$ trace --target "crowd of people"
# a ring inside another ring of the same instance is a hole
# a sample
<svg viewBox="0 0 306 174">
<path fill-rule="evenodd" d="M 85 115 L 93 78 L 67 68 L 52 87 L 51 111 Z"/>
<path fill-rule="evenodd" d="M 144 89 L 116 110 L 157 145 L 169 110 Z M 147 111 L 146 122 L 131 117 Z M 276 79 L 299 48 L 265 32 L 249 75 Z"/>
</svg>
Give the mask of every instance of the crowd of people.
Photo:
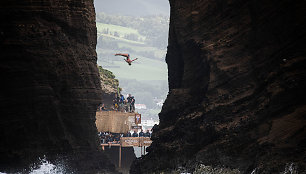
<svg viewBox="0 0 306 174">
<path fill-rule="evenodd" d="M 103 132 L 99 132 L 99 136 L 101 141 L 101 144 L 120 144 L 120 138 L 123 137 L 151 137 L 151 132 L 148 130 L 145 132 L 144 133 L 142 129 L 139 133 L 135 130 L 132 134 L 129 130 L 127 133 L 123 134 L 117 133 Z"/>
<path fill-rule="evenodd" d="M 108 109 L 106 108 L 104 104 L 100 104 L 97 109 L 99 111 L 108 111 L 112 110 L 124 112 L 135 112 L 135 97 L 130 94 L 129 93 L 127 97 L 126 100 L 122 94 L 119 95 L 119 97 L 116 93 L 114 100 L 113 98 L 113 104 L 112 108 Z"/>
<path fill-rule="evenodd" d="M 123 134 L 114 133 L 106 132 L 100 132 L 99 135 L 101 142 L 101 144 L 109 144 L 107 143 L 115 144 L 119 144 L 120 142 L 120 137 L 124 136 L 123 135 Z"/>
<path fill-rule="evenodd" d="M 114 110 L 120 111 L 123 112 L 135 112 L 135 100 L 134 96 L 133 96 L 130 94 L 129 93 L 127 97 L 126 100 L 122 94 L 119 95 L 121 96 L 116 96 L 114 100 L 113 101 Z"/>
<path fill-rule="evenodd" d="M 123 135 L 126 137 L 151 137 L 151 134 L 149 130 L 146 130 L 148 131 L 144 133 L 142 129 L 139 133 L 136 131 L 134 131 L 131 135 L 131 132 L 127 132 L 127 133 Z"/>
</svg>

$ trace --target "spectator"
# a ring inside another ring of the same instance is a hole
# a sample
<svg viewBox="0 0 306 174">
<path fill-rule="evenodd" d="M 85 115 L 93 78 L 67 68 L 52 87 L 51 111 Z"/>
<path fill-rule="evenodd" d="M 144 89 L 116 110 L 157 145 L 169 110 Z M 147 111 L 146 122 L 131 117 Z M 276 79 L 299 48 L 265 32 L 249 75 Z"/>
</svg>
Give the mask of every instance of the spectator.
<svg viewBox="0 0 306 174">
<path fill-rule="evenodd" d="M 140 134 L 139 132 L 139 137 L 144 137 L 145 134 L 144 133 L 142 129 L 141 130 Z"/>
<path fill-rule="evenodd" d="M 106 111 L 104 103 L 103 103 L 100 109 L 102 111 Z"/>
<path fill-rule="evenodd" d="M 123 95 L 121 94 L 120 93 L 119 106 L 119 110 L 122 111 L 124 110 L 124 105 L 125 99 Z"/>
<path fill-rule="evenodd" d="M 119 106 L 119 103 L 120 99 L 118 95 L 116 93 L 115 95 L 115 99 L 114 97 L 113 102 L 114 110 L 118 110 Z"/>
<path fill-rule="evenodd" d="M 128 112 L 128 102 L 126 98 L 125 102 L 125 106 L 124 104 L 125 110 L 125 112 Z"/>
<path fill-rule="evenodd" d="M 129 131 L 123 136 L 128 137 L 132 137 L 131 133 Z"/>
<path fill-rule="evenodd" d="M 149 130 L 147 130 L 146 134 L 145 132 L 145 137 L 151 137 L 151 134 Z"/>
<path fill-rule="evenodd" d="M 120 134 L 116 134 L 118 135 L 115 135 L 114 139 L 115 143 L 120 143 Z"/>
<path fill-rule="evenodd" d="M 131 112 L 135 112 L 135 100 L 133 95 L 131 98 Z"/>
<path fill-rule="evenodd" d="M 103 134 L 101 137 L 101 143 L 104 144 L 106 143 L 105 139 L 106 141 L 106 136 Z"/>
<path fill-rule="evenodd" d="M 132 137 L 138 137 L 138 132 L 137 134 L 136 129 L 132 135 Z"/>
<path fill-rule="evenodd" d="M 127 112 L 131 112 L 131 108 L 132 98 L 130 93 L 127 98 Z"/>
<path fill-rule="evenodd" d="M 109 143 L 109 137 L 107 136 L 105 136 L 105 137 L 104 141 L 105 139 L 104 143 Z"/>
<path fill-rule="evenodd" d="M 108 143 L 113 143 L 114 139 L 113 140 L 113 135 L 111 134 L 109 134 L 108 139 Z"/>
</svg>

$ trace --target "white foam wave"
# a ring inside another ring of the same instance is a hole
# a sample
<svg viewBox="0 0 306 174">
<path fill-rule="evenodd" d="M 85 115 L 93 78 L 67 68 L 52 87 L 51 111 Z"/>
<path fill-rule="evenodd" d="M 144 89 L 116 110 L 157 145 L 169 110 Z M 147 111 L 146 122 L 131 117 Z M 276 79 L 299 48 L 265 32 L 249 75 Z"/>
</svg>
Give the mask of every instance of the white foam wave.
<svg viewBox="0 0 306 174">
<path fill-rule="evenodd" d="M 26 173 L 33 174 L 69 174 L 73 174 L 73 172 L 67 172 L 65 165 L 61 164 L 53 164 L 46 159 L 46 157 L 42 158 L 44 159 L 39 159 L 39 165 L 35 167 L 32 167 L 30 168 L 30 172 L 26 172 Z M 19 173 L 14 173 L 17 174 L 21 174 L 25 172 L 17 172 Z M 0 172 L 0 174 L 8 174 L 6 173 Z"/>
<path fill-rule="evenodd" d="M 30 174 L 65 174 L 66 172 L 65 167 L 62 165 L 55 165 L 51 163 L 44 158 L 45 159 L 41 159 L 40 162 L 41 163 L 40 166 L 36 169 L 31 169 L 31 170 Z"/>
</svg>

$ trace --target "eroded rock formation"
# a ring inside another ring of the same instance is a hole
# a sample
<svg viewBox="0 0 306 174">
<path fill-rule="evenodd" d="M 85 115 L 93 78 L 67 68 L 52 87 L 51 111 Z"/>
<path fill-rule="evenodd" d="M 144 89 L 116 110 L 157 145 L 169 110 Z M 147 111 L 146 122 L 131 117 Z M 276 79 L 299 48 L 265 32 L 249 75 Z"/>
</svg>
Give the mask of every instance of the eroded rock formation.
<svg viewBox="0 0 306 174">
<path fill-rule="evenodd" d="M 160 114 L 160 125 L 154 128 L 153 143 L 145 157 L 135 162 L 131 173 L 150 173 L 160 171 L 170 171 L 182 168 L 191 171 L 199 164 L 237 169 L 242 173 L 251 173 L 256 168 L 256 173 L 279 173 L 285 170 L 285 166 L 292 163 L 299 172 L 306 170 L 305 158 L 306 146 L 306 102 L 305 98 L 306 80 L 306 2 L 299 0 L 244 1 L 238 0 L 223 1 L 209 0 L 170 0 L 171 11 L 168 52 L 166 59 L 169 70 L 169 84 L 170 92 Z"/>
<path fill-rule="evenodd" d="M 39 156 L 46 155 L 48 156 L 66 154 L 82 165 L 72 164 L 80 171 L 83 167 L 91 170 L 114 169 L 114 166 L 109 165 L 103 157 L 97 155 L 98 144 L 97 131 L 95 125 L 95 113 L 97 106 L 101 100 L 101 89 L 96 61 L 97 57 L 95 52 L 96 40 L 95 11 L 94 11 L 93 0 L 37 0 L 33 1 L 21 0 L 0 1 L 0 35 L 1 61 L 0 65 L 1 77 L 0 105 L 1 109 L 0 132 L 0 171 L 26 166 Z M 93 156 L 97 156 L 98 160 Z"/>
</svg>

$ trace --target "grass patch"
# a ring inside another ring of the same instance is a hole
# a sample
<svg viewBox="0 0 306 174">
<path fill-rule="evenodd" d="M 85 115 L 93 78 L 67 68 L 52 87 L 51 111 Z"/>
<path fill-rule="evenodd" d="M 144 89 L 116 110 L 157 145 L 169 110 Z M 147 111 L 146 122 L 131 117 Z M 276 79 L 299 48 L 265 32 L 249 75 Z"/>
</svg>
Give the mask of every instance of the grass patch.
<svg viewBox="0 0 306 174">
<path fill-rule="evenodd" d="M 134 29 L 126 27 L 118 26 L 119 25 L 106 24 L 97 22 L 96 25 L 98 34 L 103 34 L 103 31 L 108 30 L 109 33 L 112 33 L 113 36 L 116 31 L 119 36 L 119 38 L 123 38 L 126 35 L 130 34 L 134 34 L 138 36 L 140 38 L 144 40 L 147 38 L 139 33 L 136 29 Z"/>
<path fill-rule="evenodd" d="M 102 36 L 103 37 L 111 38 L 117 40 L 129 43 L 132 44 L 130 43 L 134 44 L 137 44 L 144 45 L 144 42 L 135 41 L 126 39 L 124 38 L 113 36 L 114 35 L 104 34 L 98 33 L 98 38 Z"/>
<path fill-rule="evenodd" d="M 118 25 L 106 24 L 97 22 L 96 24 L 97 28 L 98 33 L 99 32 L 103 32 L 104 29 L 109 29 L 110 32 L 115 32 L 115 31 L 119 33 L 120 34 L 129 34 L 133 33 L 139 35 L 137 36 L 141 36 L 138 32 L 137 30 L 130 28 L 119 26 Z"/>
</svg>

